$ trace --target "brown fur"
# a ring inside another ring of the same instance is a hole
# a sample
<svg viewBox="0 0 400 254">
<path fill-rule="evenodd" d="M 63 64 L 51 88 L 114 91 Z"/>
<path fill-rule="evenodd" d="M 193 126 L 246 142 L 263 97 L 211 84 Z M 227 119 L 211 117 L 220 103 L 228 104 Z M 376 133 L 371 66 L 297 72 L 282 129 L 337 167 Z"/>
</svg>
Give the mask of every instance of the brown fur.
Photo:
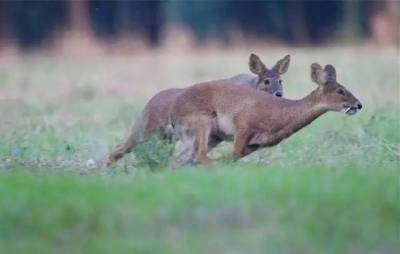
<svg viewBox="0 0 400 254">
<path fill-rule="evenodd" d="M 157 93 L 146 105 L 140 117 L 132 128 L 128 137 L 125 143 L 116 146 L 111 152 L 108 158 L 107 165 L 121 158 L 126 153 L 130 152 L 136 145 L 144 140 L 148 135 L 157 134 L 162 138 L 171 142 L 174 138 L 171 121 L 171 110 L 175 100 L 185 89 L 169 89 Z M 282 87 L 282 83 L 280 79 L 280 75 L 286 72 L 290 63 L 290 56 L 288 55 L 277 62 L 271 70 L 267 69 L 258 56 L 251 54 L 249 58 L 249 68 L 256 76 L 245 74 L 235 76 L 229 79 L 214 81 L 215 84 L 224 83 L 228 81 L 233 84 L 252 87 L 256 90 L 264 91 L 279 96 L 283 96 Z M 224 139 L 217 135 L 213 135 L 210 140 L 209 145 L 211 149 Z"/>
<path fill-rule="evenodd" d="M 113 149 L 109 156 L 107 163 L 108 167 L 113 162 L 121 158 L 126 153 L 131 152 L 134 147 L 145 139 L 149 135 L 157 133 L 163 139 L 170 141 L 173 139 L 173 135 L 170 124 L 170 117 L 169 117 L 173 103 L 176 98 L 184 89 L 168 89 L 158 93 L 149 100 L 140 116 L 136 121 L 131 130 L 127 139 L 124 143 L 117 146 Z"/>
<path fill-rule="evenodd" d="M 195 85 L 186 89 L 175 99 L 175 105 L 172 109 L 173 120 L 179 135 L 188 150 L 185 158 L 181 158 L 184 163 L 195 161 L 207 163 L 211 160 L 207 157 L 209 138 L 216 132 L 225 137 L 232 137 L 234 141 L 234 149 L 231 155 L 234 159 L 240 158 L 262 147 L 273 146 L 309 124 L 321 115 L 329 111 L 346 111 L 346 113 L 354 113 L 361 108 L 361 104 L 352 94 L 336 81 L 336 72 L 333 66 L 328 65 L 323 69 L 317 64 L 311 64 L 311 76 L 313 81 L 318 84 L 317 88 L 301 100 L 293 100 L 278 98 L 266 93 L 259 93 L 253 89 L 232 84 L 228 81 L 224 82 L 209 82 Z"/>
</svg>

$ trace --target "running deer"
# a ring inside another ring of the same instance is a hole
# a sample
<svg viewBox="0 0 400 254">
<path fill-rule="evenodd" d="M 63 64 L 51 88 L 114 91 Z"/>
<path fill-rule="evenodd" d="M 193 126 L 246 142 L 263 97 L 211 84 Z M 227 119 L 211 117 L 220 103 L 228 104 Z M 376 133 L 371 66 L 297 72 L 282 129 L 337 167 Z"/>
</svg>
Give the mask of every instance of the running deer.
<svg viewBox="0 0 400 254">
<path fill-rule="evenodd" d="M 258 93 L 253 89 L 227 83 L 211 82 L 198 84 L 188 88 L 175 99 L 175 104 L 172 110 L 173 120 L 178 135 L 185 147 L 180 159 L 182 163 L 195 162 L 207 163 L 211 161 L 207 154 L 209 150 L 209 139 L 216 131 L 221 137 L 233 139 L 234 145 L 233 153 L 228 157 L 235 159 L 243 157 L 261 148 L 274 146 L 309 124 L 323 114 L 329 111 L 341 111 L 348 115 L 352 115 L 362 108 L 360 101 L 349 91 L 343 86 L 337 82 L 335 68 L 331 65 L 326 65 L 324 69 L 317 63 L 312 63 L 311 68 L 311 79 L 319 86 L 308 95 L 300 100 L 293 100 L 272 96 L 266 93 Z"/>
<path fill-rule="evenodd" d="M 130 153 L 136 145 L 145 140 L 148 136 L 156 134 L 163 139 L 172 142 L 174 138 L 174 131 L 171 122 L 171 111 L 176 98 L 186 90 L 184 88 L 180 89 L 169 89 L 161 91 L 152 97 L 145 107 L 141 115 L 132 128 L 126 142 L 117 146 L 111 151 L 107 161 L 107 167 L 120 158 L 126 153 Z M 257 91 L 262 91 L 279 97 L 283 96 L 282 82 L 280 76 L 288 71 L 290 60 L 290 55 L 287 55 L 278 61 L 272 69 L 267 68 L 257 55 L 251 54 L 249 58 L 249 70 L 256 75 L 242 74 L 226 79 L 212 82 L 216 84 L 222 83 L 226 83 L 250 87 Z M 217 135 L 210 136 L 210 147 L 214 147 L 223 140 Z"/>
</svg>

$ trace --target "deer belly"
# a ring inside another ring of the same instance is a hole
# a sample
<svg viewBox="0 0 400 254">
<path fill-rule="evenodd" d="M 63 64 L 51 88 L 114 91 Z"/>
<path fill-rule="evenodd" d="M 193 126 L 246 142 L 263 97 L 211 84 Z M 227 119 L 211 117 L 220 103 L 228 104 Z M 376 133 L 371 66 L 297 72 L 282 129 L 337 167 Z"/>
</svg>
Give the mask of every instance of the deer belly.
<svg viewBox="0 0 400 254">
<path fill-rule="evenodd" d="M 217 132 L 222 134 L 227 137 L 235 135 L 234 134 L 236 129 L 232 119 L 230 116 L 222 114 L 217 116 Z"/>
</svg>

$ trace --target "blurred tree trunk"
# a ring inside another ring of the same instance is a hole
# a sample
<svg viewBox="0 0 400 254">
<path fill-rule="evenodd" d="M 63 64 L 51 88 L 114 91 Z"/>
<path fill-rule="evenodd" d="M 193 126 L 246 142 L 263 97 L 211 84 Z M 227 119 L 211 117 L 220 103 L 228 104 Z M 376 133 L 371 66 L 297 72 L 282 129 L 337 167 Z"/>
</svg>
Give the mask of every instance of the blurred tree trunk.
<svg viewBox="0 0 400 254">
<path fill-rule="evenodd" d="M 88 15 L 89 15 L 88 8 L 88 3 L 87 1 L 83 1 L 69 0 L 68 3 L 68 8 L 70 13 L 69 16 L 69 20 L 68 29 L 74 31 L 86 34 L 88 32 L 89 28 Z"/>
<path fill-rule="evenodd" d="M 60 44 L 61 48 L 58 48 L 68 54 L 76 54 L 78 55 L 95 53 L 99 51 L 99 46 L 97 41 L 92 31 L 90 25 L 89 14 L 89 2 L 86 0 L 67 0 L 67 8 L 69 16 L 68 22 L 66 30 L 64 34 L 60 39 Z"/>
<path fill-rule="evenodd" d="M 361 33 L 359 25 L 359 12 L 360 2 L 357 0 L 353 0 L 349 1 L 344 1 L 343 6 L 343 16 L 342 31 L 343 31 L 340 37 L 344 37 L 345 41 L 353 42 L 357 40 L 357 38 L 361 38 Z"/>
<path fill-rule="evenodd" d="M 399 24 L 400 22 L 400 1 L 381 0 L 383 1 L 370 1 L 370 9 L 371 13 L 369 21 L 369 27 L 372 39 L 379 44 L 386 45 L 395 45 L 399 48 L 400 38 Z"/>
<path fill-rule="evenodd" d="M 297 0 L 299 1 L 288 1 L 287 3 L 288 15 L 288 21 L 289 31 L 292 39 L 294 43 L 299 44 L 306 44 L 309 42 L 307 25 L 306 24 L 304 14 L 304 5 L 302 0 Z"/>
</svg>

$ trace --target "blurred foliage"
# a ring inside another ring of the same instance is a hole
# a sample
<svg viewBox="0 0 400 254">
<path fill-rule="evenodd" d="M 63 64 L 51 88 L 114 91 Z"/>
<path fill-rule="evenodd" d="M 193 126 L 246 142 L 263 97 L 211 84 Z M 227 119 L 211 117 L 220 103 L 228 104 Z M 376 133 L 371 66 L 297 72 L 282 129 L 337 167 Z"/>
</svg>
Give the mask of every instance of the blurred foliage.
<svg viewBox="0 0 400 254">
<path fill-rule="evenodd" d="M 90 23 L 96 34 L 102 38 L 112 38 L 122 31 L 136 31 L 148 38 L 151 44 L 155 45 L 159 44 L 160 28 L 161 23 L 158 22 L 162 15 L 161 11 L 162 1 L 103 1 L 93 0 L 88 2 Z"/>
<path fill-rule="evenodd" d="M 172 156 L 174 152 L 175 144 L 169 144 L 155 135 L 150 137 L 143 143 L 139 145 L 135 148 L 135 158 L 137 162 L 137 167 L 146 168 L 150 169 L 152 171 L 158 171 L 167 168 L 170 162 Z"/>
<path fill-rule="evenodd" d="M 67 5 L 65 1 L 5 1 L 0 7 L 5 9 L 3 15 L 7 15 L 5 20 L 9 26 L 8 29 L 11 37 L 15 38 L 18 45 L 22 47 L 29 47 L 33 45 L 41 45 L 51 38 L 54 34 L 55 31 L 61 28 L 66 24 L 67 18 Z"/>
<path fill-rule="evenodd" d="M 299 44 L 310 43 L 322 43 L 342 35 L 339 31 L 347 31 L 346 35 L 358 38 L 366 38 L 369 34 L 369 23 L 376 10 L 383 9 L 375 7 L 385 6 L 386 1 L 345 1 L 341 0 L 331 1 L 308 1 L 304 0 L 292 1 L 238 1 L 234 0 L 218 1 L 165 1 L 159 0 L 149 1 L 99 0 L 78 1 L 70 0 L 48 1 L 39 0 L 35 1 L 4 1 L 0 3 L 0 39 L 9 37 L 14 38 L 17 44 L 22 48 L 36 47 L 53 40 L 55 32 L 64 31 L 67 24 L 69 29 L 74 29 L 74 25 L 85 20 L 90 30 L 101 40 L 111 40 L 123 34 L 131 33 L 139 34 L 148 39 L 149 45 L 158 46 L 167 25 L 181 25 L 187 28 L 192 32 L 200 44 L 210 38 L 229 43 L 231 32 L 237 32 L 247 38 L 274 38 L 287 43 Z"/>
</svg>

